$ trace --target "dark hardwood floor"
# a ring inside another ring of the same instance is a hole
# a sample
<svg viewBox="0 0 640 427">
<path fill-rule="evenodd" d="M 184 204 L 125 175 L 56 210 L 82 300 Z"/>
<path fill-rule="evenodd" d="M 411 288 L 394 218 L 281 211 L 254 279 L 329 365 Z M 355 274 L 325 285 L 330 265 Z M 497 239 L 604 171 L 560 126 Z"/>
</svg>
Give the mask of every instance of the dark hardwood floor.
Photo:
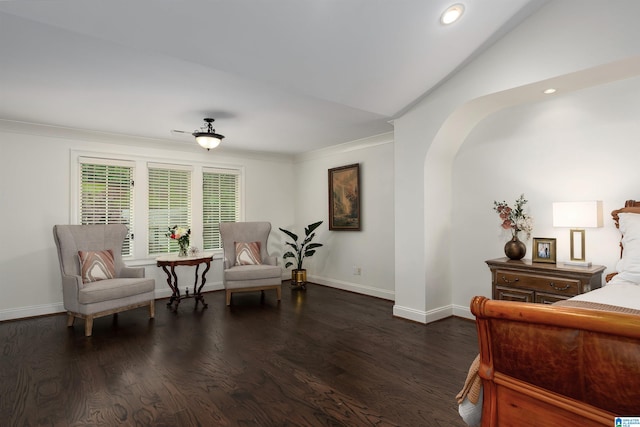
<svg viewBox="0 0 640 427">
<path fill-rule="evenodd" d="M 209 308 L 194 310 L 194 299 L 183 300 L 176 314 L 166 308 L 167 299 L 156 301 L 156 319 L 148 320 L 148 310 L 139 309 L 94 320 L 93 336 L 85 339 L 83 325 L 78 320 L 73 328 L 67 328 L 65 314 L 0 323 L 0 425 L 5 426 L 338 426 L 464 426 L 457 412 L 455 396 L 462 386 L 470 363 L 478 352 L 475 324 L 467 319 L 451 318 L 425 325 L 392 317 L 392 302 L 310 284 L 305 291 L 291 290 L 285 282 L 281 304 L 277 304 L 274 292 L 266 292 L 262 301 L 259 293 L 234 294 L 231 307 L 225 307 L 224 291 L 204 294 Z"/>
</svg>

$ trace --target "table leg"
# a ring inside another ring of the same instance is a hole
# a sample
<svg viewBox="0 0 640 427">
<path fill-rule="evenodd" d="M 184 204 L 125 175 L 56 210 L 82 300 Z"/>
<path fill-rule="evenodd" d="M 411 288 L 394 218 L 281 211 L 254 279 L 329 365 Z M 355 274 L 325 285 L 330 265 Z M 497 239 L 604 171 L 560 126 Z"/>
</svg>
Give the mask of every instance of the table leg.
<svg viewBox="0 0 640 427">
<path fill-rule="evenodd" d="M 166 307 L 171 307 L 174 301 L 176 302 L 176 307 L 175 305 L 174 311 L 176 311 L 180 301 L 180 292 L 178 286 L 178 281 L 174 266 L 171 266 L 171 271 L 167 270 L 167 266 L 161 266 L 167 275 L 167 282 L 172 291 L 172 294 Z"/>
<path fill-rule="evenodd" d="M 206 282 L 206 274 L 210 268 L 210 261 L 205 261 L 206 267 L 202 273 L 200 286 L 196 289 L 198 278 L 198 272 L 199 264 L 196 268 L 196 273 L 194 287 L 194 296 L 196 300 L 195 305 L 197 309 L 198 302 L 201 301 L 204 308 L 208 308 L 208 304 L 205 301 L 202 295 L 201 291 L 203 287 Z"/>
<path fill-rule="evenodd" d="M 195 277 L 193 291 L 194 297 L 197 296 L 198 292 L 197 284 L 198 282 L 198 276 L 199 266 L 201 265 L 197 264 L 195 270 Z M 197 305 L 197 302 L 196 303 Z"/>
</svg>

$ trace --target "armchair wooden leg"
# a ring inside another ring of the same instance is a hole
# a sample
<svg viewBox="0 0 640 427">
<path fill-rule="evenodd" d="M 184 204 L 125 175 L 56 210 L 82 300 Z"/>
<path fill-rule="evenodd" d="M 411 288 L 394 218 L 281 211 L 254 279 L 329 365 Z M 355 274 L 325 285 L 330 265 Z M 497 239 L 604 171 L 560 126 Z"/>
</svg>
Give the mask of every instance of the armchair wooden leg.
<svg viewBox="0 0 640 427">
<path fill-rule="evenodd" d="M 277 296 L 277 300 L 280 301 L 281 299 L 281 289 L 279 286 L 277 289 L 276 287 Z"/>
<path fill-rule="evenodd" d="M 153 299 L 150 303 L 149 308 L 149 314 L 150 318 L 154 318 L 155 316 L 155 302 Z"/>
<path fill-rule="evenodd" d="M 72 313 L 68 313 L 67 323 L 67 327 L 72 327 L 74 323 L 75 317 Z"/>
<path fill-rule="evenodd" d="M 230 290 L 226 290 L 226 305 L 229 306 L 231 301 L 231 292 Z"/>
<path fill-rule="evenodd" d="M 85 336 L 90 337 L 92 334 L 93 318 L 94 317 L 89 315 L 89 316 L 86 317 L 85 322 Z"/>
</svg>

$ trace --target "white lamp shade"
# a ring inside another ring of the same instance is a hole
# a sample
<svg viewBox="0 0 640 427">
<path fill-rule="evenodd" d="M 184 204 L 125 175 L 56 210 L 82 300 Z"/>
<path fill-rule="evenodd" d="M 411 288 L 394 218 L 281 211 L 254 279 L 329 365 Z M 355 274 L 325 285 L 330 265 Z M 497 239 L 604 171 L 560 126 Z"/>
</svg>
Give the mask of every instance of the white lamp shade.
<svg viewBox="0 0 640 427">
<path fill-rule="evenodd" d="M 585 201 L 583 202 L 553 202 L 553 227 L 580 228 L 603 227 L 602 201 Z"/>
</svg>

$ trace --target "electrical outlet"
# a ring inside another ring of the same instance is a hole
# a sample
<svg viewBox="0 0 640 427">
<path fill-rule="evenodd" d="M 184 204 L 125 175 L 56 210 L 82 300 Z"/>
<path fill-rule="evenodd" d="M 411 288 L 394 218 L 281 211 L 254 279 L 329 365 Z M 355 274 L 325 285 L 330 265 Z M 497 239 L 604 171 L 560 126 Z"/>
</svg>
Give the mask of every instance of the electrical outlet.
<svg viewBox="0 0 640 427">
<path fill-rule="evenodd" d="M 353 275 L 361 275 L 361 268 L 358 266 L 353 266 Z"/>
</svg>

